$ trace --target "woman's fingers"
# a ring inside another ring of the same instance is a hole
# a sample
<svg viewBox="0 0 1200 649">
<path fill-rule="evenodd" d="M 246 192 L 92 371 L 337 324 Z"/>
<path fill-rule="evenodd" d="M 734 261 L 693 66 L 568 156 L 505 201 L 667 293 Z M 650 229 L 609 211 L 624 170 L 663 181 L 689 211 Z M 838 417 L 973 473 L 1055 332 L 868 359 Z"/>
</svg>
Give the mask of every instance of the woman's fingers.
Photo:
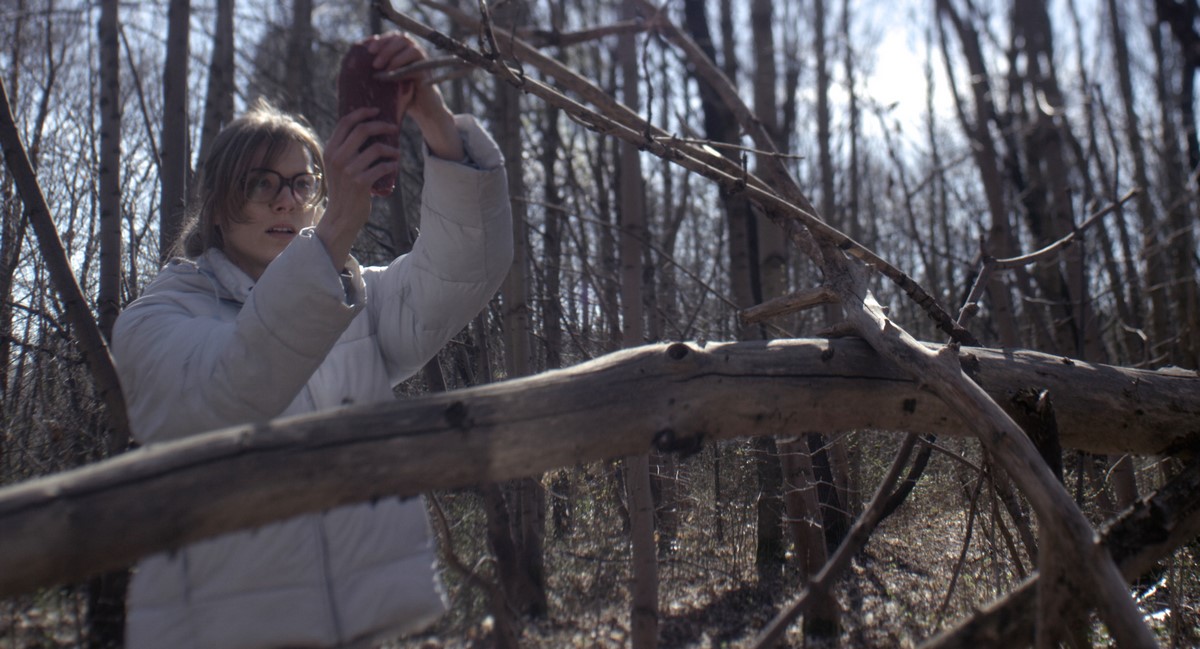
<svg viewBox="0 0 1200 649">
<path fill-rule="evenodd" d="M 373 62 L 374 67 L 381 71 L 393 71 L 427 58 L 425 50 L 409 37 L 398 32 L 394 32 L 374 38 L 368 42 L 368 50 L 376 56 Z"/>
<path fill-rule="evenodd" d="M 376 107 L 363 107 L 350 112 L 338 120 L 332 133 L 327 143 L 326 152 L 332 147 L 339 145 L 346 140 L 354 128 L 359 124 L 365 122 L 379 114 L 380 109 Z"/>
<path fill-rule="evenodd" d="M 377 108 L 355 110 L 339 120 L 327 144 L 325 152 L 325 163 L 328 185 L 332 196 L 348 182 L 366 190 L 378 179 L 397 170 L 401 153 L 399 148 L 388 144 L 380 136 L 394 135 L 399 128 L 391 123 L 368 119 L 379 113 Z"/>
</svg>

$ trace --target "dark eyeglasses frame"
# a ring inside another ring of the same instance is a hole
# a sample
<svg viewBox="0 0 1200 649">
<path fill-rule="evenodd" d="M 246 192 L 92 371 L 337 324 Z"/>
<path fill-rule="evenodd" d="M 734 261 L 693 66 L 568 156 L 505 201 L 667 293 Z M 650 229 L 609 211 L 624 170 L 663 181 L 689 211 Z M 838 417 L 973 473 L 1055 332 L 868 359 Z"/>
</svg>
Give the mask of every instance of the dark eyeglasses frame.
<svg viewBox="0 0 1200 649">
<path fill-rule="evenodd" d="M 252 168 L 247 174 L 244 184 L 243 192 L 247 201 L 268 204 L 274 202 L 282 191 L 286 187 L 299 202 L 307 208 L 317 204 L 320 200 L 320 183 L 322 179 L 320 174 L 308 171 L 297 174 L 289 178 L 272 169 L 266 168 Z M 279 179 L 279 185 L 273 196 L 266 200 L 256 200 L 251 198 L 251 189 L 250 184 L 251 176 L 256 173 L 264 173 L 272 175 Z M 306 198 L 301 198 L 297 192 L 294 182 L 306 176 L 311 176 L 317 185 L 312 195 Z"/>
</svg>

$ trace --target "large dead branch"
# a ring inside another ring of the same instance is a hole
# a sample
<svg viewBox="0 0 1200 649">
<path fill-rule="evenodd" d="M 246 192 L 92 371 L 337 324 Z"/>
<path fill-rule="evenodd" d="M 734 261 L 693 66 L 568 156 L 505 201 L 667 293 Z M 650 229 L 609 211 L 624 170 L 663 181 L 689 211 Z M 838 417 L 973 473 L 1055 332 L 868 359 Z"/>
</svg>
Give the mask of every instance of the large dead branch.
<svg viewBox="0 0 1200 649">
<path fill-rule="evenodd" d="M 787 180 L 777 193 L 760 188 L 699 159 L 682 147 L 657 141 L 648 131 L 640 133 L 603 116 L 501 62 L 489 24 L 483 31 L 493 45 L 483 54 L 386 6 L 381 8 L 392 21 L 526 92 L 531 92 L 590 128 L 635 143 L 647 151 L 711 178 L 729 191 L 743 191 L 823 269 L 826 285 L 834 291 L 845 309 L 849 324 L 884 357 L 892 360 L 945 401 L 969 426 L 1002 468 L 1010 473 L 1037 513 L 1046 548 L 1056 548 L 1055 557 L 1041 557 L 1041 561 L 1069 562 L 1079 567 L 1073 588 L 1086 596 L 1121 647 L 1154 647 L 1154 638 L 1142 620 L 1111 558 L 1094 547 L 1095 531 L 1062 486 L 1051 473 L 1019 426 L 976 384 L 962 372 L 954 349 L 933 354 L 887 317 L 869 291 L 866 271 L 856 260 L 869 251 L 823 221 L 797 187 Z M 774 151 L 776 147 L 727 80 L 717 79 L 715 85 L 759 150 Z M 941 327 L 949 327 L 957 340 L 974 340 L 937 305 L 911 295 L 933 315 Z M 1040 585 L 1042 601 L 1056 601 L 1049 581 Z M 713 68 L 708 59 L 693 56 L 690 61 L 699 68 Z M 895 269 L 881 260 L 870 265 L 876 270 Z"/>
<path fill-rule="evenodd" d="M 1043 541 L 1040 545 L 1044 554 L 1050 546 L 1060 550 L 1053 558 L 1039 557 L 1039 565 L 1052 561 L 1073 565 L 1074 590 L 1089 597 L 1120 647 L 1156 647 L 1157 643 L 1143 621 L 1112 558 L 1094 544 L 1096 532 L 1041 458 L 1032 442 L 1015 422 L 986 392 L 963 373 L 956 350 L 950 347 L 934 352 L 920 345 L 906 332 L 888 319 L 867 288 L 863 269 L 838 264 L 837 273 L 832 267 L 825 272 L 846 308 L 848 319 L 878 353 L 918 377 L 971 427 L 975 435 L 1022 491 L 1037 514 Z M 1043 591 L 1056 585 L 1043 581 L 1039 586 L 1039 604 L 1058 599 L 1057 593 Z M 835 266 L 837 257 L 826 257 L 828 266 Z"/>
<path fill-rule="evenodd" d="M 968 436 L 970 428 L 904 370 L 883 359 L 859 339 L 743 343 L 654 345 L 618 352 L 572 368 L 483 387 L 224 430 L 168 444 L 150 446 L 98 464 L 0 490 L 0 597 L 126 565 L 145 554 L 177 547 L 204 537 L 351 502 L 519 478 L 579 463 L 658 450 L 692 452 L 705 441 L 754 433 L 768 435 L 876 429 Z M 1200 383 L 1194 373 L 1161 373 L 1088 364 L 1042 354 L 978 349 L 962 360 L 967 370 L 1001 402 L 1021 388 L 1040 387 L 1055 393 L 1063 445 L 1096 451 L 1153 453 L 1194 447 L 1200 443 Z"/>
</svg>

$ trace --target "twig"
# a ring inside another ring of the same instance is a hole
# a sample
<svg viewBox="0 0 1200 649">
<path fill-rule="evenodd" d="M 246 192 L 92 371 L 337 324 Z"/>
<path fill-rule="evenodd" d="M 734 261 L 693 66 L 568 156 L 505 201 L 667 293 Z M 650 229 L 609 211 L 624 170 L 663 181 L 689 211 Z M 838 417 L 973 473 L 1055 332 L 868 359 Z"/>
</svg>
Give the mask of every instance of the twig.
<svg viewBox="0 0 1200 649">
<path fill-rule="evenodd" d="M 710 147 L 714 149 L 722 149 L 735 151 L 752 153 L 758 156 L 770 156 L 781 159 L 790 160 L 804 160 L 805 156 L 798 154 L 793 154 L 775 151 L 768 151 L 754 147 L 733 143 L 722 142 L 696 137 L 685 137 L 683 138 L 675 138 L 675 141 L 702 146 Z"/>
<path fill-rule="evenodd" d="M 468 568 L 460 559 L 454 549 L 450 528 L 444 511 L 438 499 L 431 494 L 428 499 L 435 516 L 438 533 L 442 538 L 443 556 L 448 566 L 460 575 L 465 581 L 481 590 L 487 595 L 493 615 L 495 635 L 498 647 L 519 647 L 513 622 L 515 615 L 508 605 L 508 601 L 502 589 L 495 583 L 483 577 L 475 570 Z"/>
<path fill-rule="evenodd" d="M 817 287 L 796 292 L 789 295 L 778 297 L 741 311 L 739 317 L 743 324 L 756 324 L 768 319 L 811 308 L 819 305 L 837 303 L 837 296 L 831 290 L 825 287 Z"/>
<path fill-rule="evenodd" d="M 404 66 L 395 70 L 379 72 L 374 75 L 374 79 L 385 81 L 398 80 L 417 75 L 424 72 L 446 67 L 458 67 L 471 68 L 467 64 L 454 57 L 439 57 L 424 60 Z"/>
<path fill-rule="evenodd" d="M 944 331 L 955 341 L 968 346 L 979 346 L 978 340 L 950 316 L 933 297 L 911 277 L 844 233 L 830 226 L 819 217 L 815 208 L 807 199 L 776 153 L 778 149 L 763 124 L 745 103 L 733 84 L 692 39 L 664 16 L 660 7 L 656 7 L 647 0 L 634 0 L 654 16 L 652 20 L 657 29 L 685 53 L 700 77 L 709 83 L 734 114 L 740 125 L 751 137 L 757 147 L 769 155 L 759 157 L 773 191 L 782 193 L 782 198 L 799 209 L 799 213 L 787 216 L 773 215 L 769 206 L 763 205 L 765 210 L 799 247 L 815 259 L 821 256 L 819 249 L 831 250 L 835 248 L 864 262 L 894 282 Z M 808 232 L 795 232 L 791 219 L 799 219 Z"/>
<path fill-rule="evenodd" d="M 816 235 L 828 245 L 862 260 L 892 280 L 922 308 L 955 340 L 967 345 L 978 346 L 979 342 L 970 332 L 959 326 L 916 281 L 864 246 L 817 217 L 814 209 L 784 171 L 772 175 L 771 179 L 788 178 L 781 187 L 793 188 L 789 195 L 796 203 L 778 195 L 772 187 L 730 160 L 702 147 L 691 146 L 649 124 L 578 75 L 514 38 L 510 40 L 514 51 L 519 50 L 541 71 L 569 84 L 586 99 L 602 109 L 603 113 L 590 109 L 547 85 L 527 76 L 519 77 L 491 55 L 481 53 L 381 3 L 380 10 L 394 23 L 458 57 L 499 77 L 525 92 L 536 95 L 551 105 L 564 110 L 568 117 L 590 130 L 630 142 L 655 155 L 709 178 L 731 193 L 744 193 L 760 205 L 794 243 L 811 255 L 817 253 L 811 238 Z M 757 143 L 762 150 L 774 151 L 768 138 Z M 490 42 L 507 33 L 493 28 Z"/>
<path fill-rule="evenodd" d="M 1141 193 L 1140 188 L 1134 187 L 1114 203 L 1112 203 L 1092 214 L 1082 223 L 1065 236 L 1041 249 L 1023 256 L 996 260 L 996 269 L 1001 270 L 1015 268 L 1039 261 L 1070 245 L 1083 232 L 1095 222 L 1114 211 L 1125 203 Z"/>
<path fill-rule="evenodd" d="M 1039 261 L 1070 245 L 1080 234 L 1093 224 L 1139 194 L 1141 190 L 1135 187 L 1115 202 L 1094 213 L 1071 232 L 1053 243 L 1035 252 L 1021 256 L 1003 259 L 996 259 L 988 255 L 981 242 L 981 252 L 983 263 L 958 318 L 958 323 L 963 326 L 978 310 L 978 304 L 988 280 L 995 271 L 1013 269 Z"/>
<path fill-rule="evenodd" d="M 981 474 L 978 478 L 975 490 L 971 497 L 964 537 L 959 555 L 956 561 L 947 590 L 934 616 L 933 628 L 939 627 L 951 600 L 967 556 L 973 534 L 974 523 L 978 510 L 978 501 L 983 486 L 986 481 L 986 476 Z"/>
<path fill-rule="evenodd" d="M 499 39 L 507 39 L 511 53 L 536 68 L 542 73 L 596 108 L 604 117 L 633 131 L 644 135 L 648 132 L 654 140 L 671 142 L 688 151 L 690 155 L 734 177 L 741 173 L 737 164 L 721 155 L 710 146 L 692 146 L 655 126 L 627 107 L 613 99 L 606 91 L 562 64 L 500 28 L 492 26 L 492 34 Z M 437 34 L 436 38 L 425 33 L 417 33 L 435 45 L 486 71 L 490 68 L 475 61 L 468 47 L 418 23 L 407 16 L 397 13 L 389 6 L 381 6 L 380 10 L 398 25 L 407 29 L 409 24 L 419 25 L 425 30 Z M 467 29 L 480 30 L 483 24 L 478 18 L 443 3 L 421 0 L 422 4 L 440 11 Z M 767 191 L 771 190 L 769 184 L 752 175 L 748 181 Z M 586 128 L 597 130 L 585 123 Z M 577 117 L 568 113 L 573 120 Z"/>
<path fill-rule="evenodd" d="M 1102 539 L 1096 542 L 1113 556 L 1126 579 L 1133 579 L 1150 569 L 1162 558 L 1192 540 L 1200 531 L 1200 462 L 1193 462 L 1154 494 L 1140 501 L 1105 526 Z M 925 649 L 975 649 L 981 646 L 1005 647 L 1026 645 L 1033 640 L 1034 615 L 1037 585 L 1042 576 L 1035 574 L 1017 588 L 952 629 L 942 633 L 921 645 Z"/>
</svg>

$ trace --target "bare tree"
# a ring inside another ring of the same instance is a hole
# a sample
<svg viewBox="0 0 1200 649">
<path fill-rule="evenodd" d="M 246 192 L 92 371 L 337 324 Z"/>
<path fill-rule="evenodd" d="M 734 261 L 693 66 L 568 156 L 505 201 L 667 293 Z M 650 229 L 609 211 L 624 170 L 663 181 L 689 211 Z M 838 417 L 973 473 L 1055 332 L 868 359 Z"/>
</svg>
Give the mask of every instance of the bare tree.
<svg viewBox="0 0 1200 649">
<path fill-rule="evenodd" d="M 523 478 L 505 489 L 505 498 L 490 497 L 489 517 L 507 518 L 508 540 L 500 543 L 512 544 L 513 562 L 500 567 L 507 572 L 502 581 L 514 609 L 523 614 L 537 617 L 544 616 L 548 609 L 543 558 L 545 494 L 539 482 L 532 478 Z M 511 377 L 528 376 L 534 370 L 529 305 L 529 216 L 525 201 L 516 199 L 513 203 L 514 252 L 513 266 L 502 288 L 506 376 Z M 496 139 L 505 158 L 510 196 L 520 199 L 527 196 L 522 155 L 521 94 L 509 85 L 495 81 Z M 493 18 L 501 24 L 511 25 L 524 18 L 525 6 L 524 2 L 513 2 L 504 6 Z M 504 532 L 503 525 L 492 523 L 493 537 Z M 502 505 L 507 511 L 498 511 Z"/>
<path fill-rule="evenodd" d="M 949 0 L 936 0 L 938 16 L 950 24 L 960 40 L 963 54 L 967 61 L 974 108 L 973 118 L 968 112 L 956 88 L 951 88 L 960 122 L 969 139 L 976 144 L 972 149 L 984 190 L 991 219 L 984 246 L 987 254 L 1000 257 L 1010 257 L 1015 253 L 1010 213 L 1003 186 L 998 147 L 991 130 L 997 121 L 989 72 L 986 67 L 977 32 L 959 14 Z M 1007 347 L 1020 345 L 1015 308 L 1009 288 L 997 274 L 988 279 L 988 292 L 991 320 L 998 329 L 999 344 Z M 948 41 L 943 22 L 939 20 L 938 25 L 947 75 L 953 83 L 954 71 Z"/>
<path fill-rule="evenodd" d="M 636 649 L 654 649 L 658 640 L 658 572 L 654 526 L 655 509 L 650 486 L 650 455 L 642 454 L 625 458 L 625 476 L 630 521 L 632 582 L 631 623 L 632 646 Z M 639 150 L 631 143 L 622 141 L 619 145 L 619 204 L 620 226 L 619 240 L 621 273 L 622 331 L 621 345 L 626 348 L 637 347 L 645 341 L 645 313 L 643 299 L 643 243 L 649 239 L 645 211 L 645 189 Z M 637 58 L 638 48 L 632 33 L 622 33 L 618 39 L 618 59 L 622 77 L 621 96 L 626 106 L 639 107 L 641 103 L 639 87 L 641 80 Z M 630 0 L 623 0 L 622 9 L 623 18 L 632 19 L 637 15 L 636 5 Z"/>
<path fill-rule="evenodd" d="M 212 49 L 208 71 L 208 78 L 199 152 L 199 160 L 205 160 L 212 145 L 212 142 L 223 126 L 233 119 L 234 101 L 234 34 L 234 22 L 235 0 L 216 0 L 216 22 L 214 28 Z"/>
<path fill-rule="evenodd" d="M 161 163 L 160 171 L 162 188 L 160 206 L 159 244 L 161 261 L 165 261 L 173 244 L 180 234 L 186 201 L 190 164 L 190 152 L 188 140 L 188 110 L 187 97 L 189 64 L 190 0 L 170 0 L 168 14 L 167 54 L 162 77 L 163 113 L 161 143 L 159 148 Z"/>
<path fill-rule="evenodd" d="M 285 99 L 285 106 L 288 110 L 304 115 L 312 115 L 313 101 L 311 83 L 313 64 L 312 47 L 314 34 L 312 21 L 313 7 L 313 0 L 292 0 L 292 25 L 288 33 L 287 53 L 283 91 Z"/>
<path fill-rule="evenodd" d="M 613 20 L 621 3 L 470 3 L 472 16 L 445 3 L 421 0 L 422 17 L 443 24 L 458 41 L 430 40 L 502 79 L 453 72 L 452 106 L 474 106 L 505 149 L 524 251 L 493 321 L 487 317 L 405 391 L 475 383 L 476 367 L 512 352 L 507 377 L 569 365 L 611 350 L 636 321 L 646 325 L 640 340 L 702 339 L 695 345 L 626 350 L 583 367 L 463 395 L 450 393 L 377 418 L 442 429 L 461 403 L 472 415 L 430 445 L 440 471 L 417 465 L 397 489 L 415 491 L 484 480 L 519 481 L 483 488 L 498 580 L 510 588 L 484 588 L 496 621 L 495 642 L 515 646 L 514 611 L 559 597 L 543 572 L 574 553 L 580 527 L 535 546 L 547 494 L 580 520 L 628 516 L 614 480 L 586 481 L 624 456 L 647 453 L 679 482 L 679 534 L 659 520 L 662 592 L 674 594 L 676 571 L 709 539 L 734 553 L 738 578 L 755 558 L 779 557 L 790 530 L 799 569 L 818 583 L 787 607 L 816 621 L 820 596 L 845 576 L 848 589 L 869 585 L 843 569 L 875 523 L 916 487 L 921 465 L 945 477 L 940 457 L 964 454 L 955 473 L 989 488 L 971 508 L 963 553 L 988 546 L 989 587 L 997 593 L 1040 567 L 1039 583 L 1012 597 L 1041 589 L 1040 612 L 1004 618 L 1047 643 L 1073 613 L 1062 602 L 1062 584 L 1105 600 L 1100 612 L 1129 642 L 1142 641 L 1110 572 L 1047 474 L 1030 466 L 1056 454 L 1007 439 L 1054 420 L 1074 462 L 1065 465 L 1068 485 L 1093 516 L 1171 476 L 1179 461 L 1147 462 L 1141 454 L 1186 451 L 1190 396 L 1162 410 L 1168 373 L 1125 373 L 1100 387 L 1092 362 L 1192 365 L 1196 269 L 1193 170 L 1200 155 L 1189 110 L 1196 57 L 1192 0 L 1156 2 L 1149 37 L 1130 16 L 1118 19 L 1127 50 L 1118 58 L 1112 5 L 1102 17 L 1103 42 L 1087 42 L 1095 23 L 1074 18 L 1076 42 L 1063 37 L 1058 13 L 1020 1 L 930 3 L 929 53 L 938 27 L 946 75 L 927 67 L 926 119 L 918 142 L 888 107 L 877 108 L 883 133 L 857 124 L 855 105 L 872 106 L 863 74 L 873 48 L 850 28 L 863 10 L 850 3 L 696 1 L 643 7 L 641 21 Z M 94 397 L 60 301 L 37 286 L 53 273 L 25 244 L 25 213 L 11 175 L 2 176 L 1 320 L 5 422 L 2 463 L 7 481 L 100 456 L 82 445 L 93 433 Z M 88 175 L 61 173 L 67 166 L 98 169 L 100 157 L 64 143 L 91 142 L 94 102 L 79 64 L 91 28 L 70 21 L 98 8 L 57 0 L 47 21 L 37 3 L 18 0 L 5 36 L 26 20 L 47 27 L 4 42 L 16 109 L 58 228 L 86 304 L 105 305 L 99 194 Z M 915 468 L 898 463 L 846 544 L 825 548 L 815 485 L 835 484 L 846 505 L 845 475 L 814 459 L 837 448 L 796 433 L 811 430 L 860 445 L 834 468 L 861 458 L 870 476 L 892 449 L 870 425 L 939 434 L 938 441 L 904 438 Z M 141 189 L 162 182 L 150 139 L 130 119 L 122 136 L 123 219 L 128 233 L 125 300 L 144 282 L 136 265 L 153 266 L 160 200 Z M 794 341 L 774 341 L 745 363 L 741 348 L 712 340 L 767 337 L 819 321 L 820 307 L 837 300 L 834 334 L 859 334 L 884 354 L 861 361 L 915 381 L 902 396 L 877 375 L 820 379 L 843 364 L 854 340 L 830 342 L 804 364 L 777 365 Z M 122 85 L 149 130 L 165 123 L 161 105 L 141 89 L 160 83 L 162 36 L 127 24 Z M 998 341 L 1061 353 L 995 390 L 996 353 L 962 347 L 931 357 L 902 334 L 899 321 L 919 338 Z M 329 52 L 363 23 L 361 11 L 323 8 L 308 22 L 314 123 L 323 131 L 323 77 Z M 213 87 L 234 64 L 222 40 L 255 18 L 219 0 L 213 50 L 205 114 L 188 119 L 187 131 L 213 133 L 211 103 L 233 100 Z M 287 37 L 236 52 L 255 63 L 255 79 L 285 87 Z M 412 234 L 403 210 L 390 206 L 391 221 L 374 221 L 358 255 L 405 247 Z M 288 508 L 378 493 L 340 470 Z M 1148 219 L 1117 203 L 1136 180 L 1135 149 L 1143 158 Z M 706 604 L 674 599 L 657 620 L 668 633 Z M 957 101 L 958 123 L 943 124 L 932 85 L 947 79 Z M 1018 412 L 1004 392 L 1034 385 L 1050 390 L 1032 411 Z M 520 416 L 540 400 L 560 406 L 557 414 L 496 423 L 478 412 Z M 784 480 L 790 518 L 811 524 L 781 526 L 772 481 Z M 820 8 L 831 26 L 841 5 L 840 38 L 797 17 Z M 617 104 L 621 87 L 639 74 L 622 66 L 643 65 L 642 96 Z M 962 579 L 951 611 L 990 626 L 991 614 L 972 615 Z M 637 196 L 646 219 L 638 241 L 626 235 L 630 204 Z M 506 341 L 491 359 L 478 357 L 501 314 Z M 814 209 L 789 176 L 809 172 L 822 209 Z M 713 601 L 748 590 L 760 598 L 765 580 L 713 590 Z M 671 29 L 671 12 L 684 16 L 704 55 Z M 964 382 L 956 368 L 983 384 L 1010 424 Z M 1148 292 L 1158 287 L 1168 326 L 1156 331 Z M 763 440 L 713 445 L 695 460 L 681 457 L 709 441 L 749 436 Z M 450 493 L 452 517 L 479 504 L 472 494 Z M 323 420 L 324 430 L 363 425 L 354 412 Z M 1153 283 L 1143 252 L 1160 251 L 1163 282 Z M 798 140 L 811 142 L 812 161 L 782 154 Z M 1026 264 L 1003 259 L 1042 246 L 1054 249 Z M 225 507 L 247 525 L 260 515 L 236 502 Z M 1125 68 L 1137 113 L 1124 106 L 1120 68 Z M 211 526 L 209 514 L 178 504 L 183 517 Z M 996 461 L 980 466 L 973 429 Z M 44 520 L 96 520 L 59 508 Z M 628 189 L 633 159 L 643 166 L 641 188 Z M 156 543 L 175 533 L 144 521 Z M 851 634 L 865 625 L 848 611 L 841 620 Z M 644 375 L 654 353 L 671 369 Z M 746 453 L 778 443 L 783 457 Z M 758 576 L 768 578 L 783 564 L 762 562 Z M 121 17 L 144 15 L 142 5 L 124 4 Z M 623 552 L 624 535 L 613 534 L 608 553 Z M 823 56 L 825 74 L 800 76 Z M 470 596 L 459 599 L 468 618 L 478 610 Z M 1049 383 L 1044 373 L 1062 370 L 1070 380 Z M 570 379 L 573 387 L 546 393 L 551 382 Z M 987 298 L 968 292 L 977 273 Z M 941 314 L 965 302 L 959 321 Z M 810 287 L 788 295 L 788 279 Z M 600 622 L 625 629 L 624 615 Z M 488 552 L 460 541 L 457 552 Z M 803 408 L 811 393 L 825 408 Z M 655 30 L 644 42 L 625 34 Z M 55 413 L 90 412 L 78 421 Z M 1131 119 L 1142 137 L 1130 144 Z"/>
</svg>

